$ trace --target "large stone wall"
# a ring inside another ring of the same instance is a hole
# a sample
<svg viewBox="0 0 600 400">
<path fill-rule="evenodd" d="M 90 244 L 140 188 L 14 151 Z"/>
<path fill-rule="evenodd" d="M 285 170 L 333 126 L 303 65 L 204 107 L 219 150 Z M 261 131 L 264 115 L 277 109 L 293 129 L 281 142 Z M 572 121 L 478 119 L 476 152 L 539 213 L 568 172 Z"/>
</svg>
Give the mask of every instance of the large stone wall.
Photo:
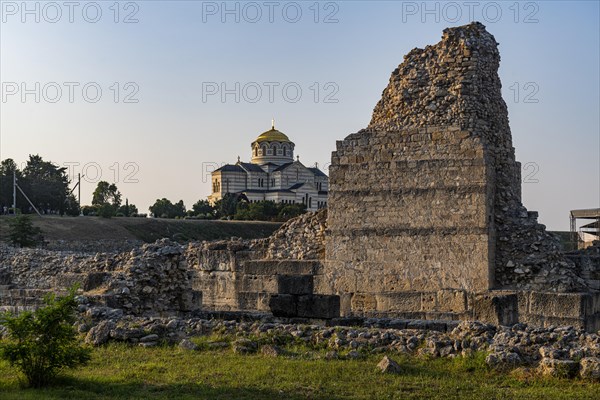
<svg viewBox="0 0 600 400">
<path fill-rule="evenodd" d="M 412 50 L 394 72 L 375 109 L 369 126 L 337 143 L 330 168 L 330 183 L 328 229 L 324 278 L 317 282 L 317 290 L 324 293 L 377 293 L 438 290 L 447 288 L 462 289 L 475 292 L 501 288 L 569 291 L 583 287 L 582 281 L 569 271 L 574 265 L 560 255 L 556 241 L 536 220 L 538 214 L 529 212 L 521 205 L 520 166 L 515 159 L 506 106 L 501 96 L 501 84 L 498 73 L 500 57 L 494 37 L 479 22 L 460 27 L 446 29 L 440 42 L 433 46 Z"/>
</svg>

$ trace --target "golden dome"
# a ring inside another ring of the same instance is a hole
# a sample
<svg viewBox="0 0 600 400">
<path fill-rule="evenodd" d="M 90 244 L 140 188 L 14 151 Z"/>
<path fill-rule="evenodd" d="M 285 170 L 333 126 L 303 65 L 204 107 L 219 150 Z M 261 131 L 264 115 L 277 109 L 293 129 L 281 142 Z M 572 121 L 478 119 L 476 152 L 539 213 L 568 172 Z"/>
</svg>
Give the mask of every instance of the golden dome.
<svg viewBox="0 0 600 400">
<path fill-rule="evenodd" d="M 291 142 L 289 138 L 283 133 L 275 129 L 273 121 L 272 127 L 270 130 L 266 131 L 259 135 L 255 142 L 259 142 L 258 143 L 267 141 L 268 142 L 274 141 L 279 142 Z"/>
</svg>

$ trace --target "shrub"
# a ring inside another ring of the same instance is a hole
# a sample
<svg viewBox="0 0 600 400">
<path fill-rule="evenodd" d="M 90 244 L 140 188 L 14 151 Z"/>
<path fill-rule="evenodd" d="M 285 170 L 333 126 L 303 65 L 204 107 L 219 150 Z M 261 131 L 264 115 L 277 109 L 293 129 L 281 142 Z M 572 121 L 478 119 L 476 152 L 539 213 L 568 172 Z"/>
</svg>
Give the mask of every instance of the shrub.
<svg viewBox="0 0 600 400">
<path fill-rule="evenodd" d="M 110 218 L 116 215 L 115 207 L 110 204 L 106 203 L 108 204 L 103 204 L 98 207 L 97 215 L 104 218 Z"/>
<path fill-rule="evenodd" d="M 42 230 L 38 227 L 34 227 L 30 217 L 28 215 L 20 214 L 9 221 L 9 240 L 14 245 L 18 245 L 22 247 L 32 247 L 39 243 L 43 242 Z"/>
<path fill-rule="evenodd" d="M 64 369 L 84 365 L 91 359 L 91 349 L 79 345 L 76 331 L 73 325 L 75 321 L 75 310 L 77 305 L 75 301 L 75 288 L 71 288 L 68 295 L 60 297 L 49 295 L 45 297 L 44 301 L 46 305 L 33 312 L 26 311 L 16 315 L 10 312 L 0 313 L 0 322 L 5 326 L 8 333 L 7 338 L 0 342 L 0 357 L 6 360 L 24 374 L 29 385 L 36 388 L 46 386 Z"/>
</svg>

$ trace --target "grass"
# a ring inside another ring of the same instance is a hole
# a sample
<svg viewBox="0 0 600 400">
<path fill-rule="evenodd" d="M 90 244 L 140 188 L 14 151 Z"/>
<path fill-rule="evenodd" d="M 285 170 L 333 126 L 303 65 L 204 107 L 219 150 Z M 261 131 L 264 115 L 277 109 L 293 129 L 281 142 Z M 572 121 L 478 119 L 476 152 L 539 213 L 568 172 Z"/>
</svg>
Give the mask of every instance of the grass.
<svg viewBox="0 0 600 400">
<path fill-rule="evenodd" d="M 19 375 L 4 362 L 0 362 L 0 398 L 4 400 L 17 399 L 229 399 L 494 399 L 594 399 L 600 391 L 600 385 L 576 380 L 543 379 L 524 373 L 502 373 L 488 370 L 483 361 L 485 355 L 479 354 L 467 359 L 425 359 L 392 355 L 402 366 L 404 372 L 399 375 L 384 375 L 375 368 L 382 355 L 370 355 L 358 360 L 327 360 L 311 357 L 299 353 L 284 357 L 270 358 L 259 354 L 249 355 L 234 354 L 230 349 L 219 350 L 187 351 L 171 347 L 141 348 L 118 344 L 111 344 L 94 350 L 92 362 L 88 366 L 67 374 L 54 386 L 41 390 L 21 389 Z"/>
<path fill-rule="evenodd" d="M 193 240 L 207 240 L 228 239 L 233 236 L 249 239 L 262 238 L 270 236 L 273 232 L 281 226 L 281 223 L 265 222 L 205 220 L 172 220 L 158 219 L 126 218 L 131 221 L 128 221 L 122 225 L 134 236 L 145 242 L 153 242 L 158 239 L 166 237 L 180 241 Z M 119 222 L 118 220 L 123 218 L 114 218 Z"/>
<path fill-rule="evenodd" d="M 98 217 L 86 217 L 32 216 L 32 221 L 35 226 L 40 227 L 46 240 L 63 240 L 67 241 L 76 240 L 129 240 L 136 239 L 151 243 L 160 238 L 171 238 L 179 241 L 228 239 L 233 236 L 249 239 L 269 237 L 282 223 L 245 221 L 193 220 L 178 220 L 143 218 L 127 218 L 123 217 L 106 219 Z M 0 216 L 0 240 L 6 241 L 8 237 L 8 222 L 11 217 L 7 216 Z"/>
</svg>

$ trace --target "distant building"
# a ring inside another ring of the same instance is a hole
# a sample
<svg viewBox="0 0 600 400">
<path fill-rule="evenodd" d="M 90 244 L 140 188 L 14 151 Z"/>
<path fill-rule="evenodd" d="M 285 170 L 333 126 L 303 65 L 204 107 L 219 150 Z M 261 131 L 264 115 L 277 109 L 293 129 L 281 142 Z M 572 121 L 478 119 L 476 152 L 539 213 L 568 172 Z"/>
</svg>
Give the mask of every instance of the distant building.
<svg viewBox="0 0 600 400">
<path fill-rule="evenodd" d="M 313 211 L 327 206 L 328 176 L 316 167 L 306 167 L 298 159 L 294 160 L 294 152 L 295 144 L 283 133 L 275 129 L 273 122 L 271 129 L 261 134 L 251 143 L 252 155 L 250 163 L 239 161 L 235 164 L 227 164 L 212 172 L 212 194 L 207 198 L 212 205 L 227 193 L 237 194 L 244 197 L 250 202 L 269 200 L 279 203 L 294 204 L 306 204 L 308 210 Z"/>
<path fill-rule="evenodd" d="M 570 223 L 571 239 L 573 243 L 577 243 L 577 248 L 585 248 L 591 246 L 594 241 L 600 240 L 600 208 L 595 208 L 591 209 L 586 209 L 570 210 Z M 577 231 L 577 219 L 589 220 L 594 221 L 581 226 Z"/>
</svg>

